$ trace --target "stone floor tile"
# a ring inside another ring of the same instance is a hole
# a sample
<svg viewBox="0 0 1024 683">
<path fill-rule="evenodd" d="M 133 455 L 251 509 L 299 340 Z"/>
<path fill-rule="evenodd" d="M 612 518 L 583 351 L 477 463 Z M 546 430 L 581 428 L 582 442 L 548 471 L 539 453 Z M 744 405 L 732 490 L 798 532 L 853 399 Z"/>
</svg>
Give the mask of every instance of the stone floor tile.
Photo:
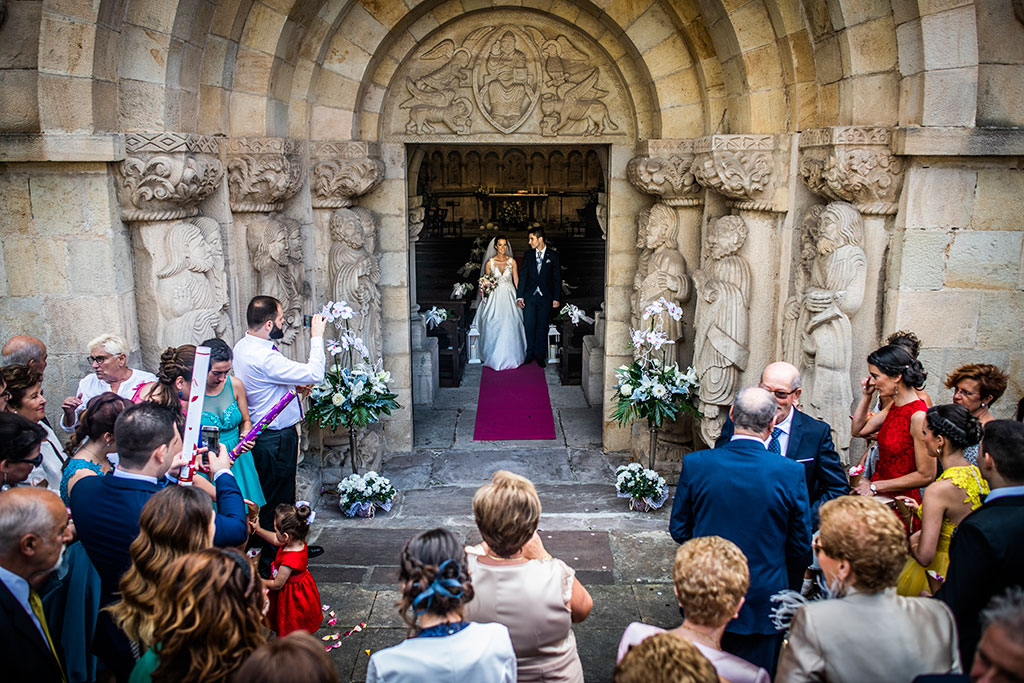
<svg viewBox="0 0 1024 683">
<path fill-rule="evenodd" d="M 617 648 L 625 626 L 612 628 L 586 628 L 584 624 L 575 626 L 574 631 L 576 635 L 577 647 L 580 656 L 586 683 L 612 683 L 615 664 Z"/>
<path fill-rule="evenodd" d="M 674 628 L 682 622 L 677 601 L 674 594 L 674 586 L 670 583 L 657 584 L 637 584 L 632 586 L 640 614 L 640 621 L 667 629 Z"/>
<path fill-rule="evenodd" d="M 623 583 L 650 582 L 664 583 L 671 580 L 671 571 L 677 545 L 668 532 L 666 523 L 665 531 L 642 531 L 638 532 L 614 531 L 609 533 L 612 551 L 617 560 L 616 578 Z"/>
<path fill-rule="evenodd" d="M 504 449 L 497 449 L 492 445 L 488 450 L 476 452 L 470 455 L 442 454 L 434 460 L 433 479 L 444 484 L 467 484 L 477 487 L 483 485 L 498 470 L 505 469 L 528 477 L 535 482 L 571 482 L 575 479 L 563 448 L 556 451 L 514 447 Z"/>
<path fill-rule="evenodd" d="M 375 629 L 390 628 L 405 628 L 405 623 L 401 618 L 395 604 L 399 599 L 400 595 L 396 589 L 377 590 L 375 601 L 367 623 Z"/>
</svg>

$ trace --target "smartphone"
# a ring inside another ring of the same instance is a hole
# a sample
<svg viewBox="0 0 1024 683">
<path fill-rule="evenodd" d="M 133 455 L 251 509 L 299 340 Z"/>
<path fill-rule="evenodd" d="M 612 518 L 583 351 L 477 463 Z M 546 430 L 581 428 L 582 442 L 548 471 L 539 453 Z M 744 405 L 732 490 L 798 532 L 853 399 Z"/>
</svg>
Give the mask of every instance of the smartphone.
<svg viewBox="0 0 1024 683">
<path fill-rule="evenodd" d="M 303 326 L 310 329 L 311 325 L 313 316 L 309 314 L 303 316 Z"/>
<path fill-rule="evenodd" d="M 201 426 L 201 435 L 200 446 L 209 449 L 202 456 L 202 462 L 204 467 L 209 468 L 209 452 L 219 452 L 219 428 L 215 426 Z"/>
</svg>

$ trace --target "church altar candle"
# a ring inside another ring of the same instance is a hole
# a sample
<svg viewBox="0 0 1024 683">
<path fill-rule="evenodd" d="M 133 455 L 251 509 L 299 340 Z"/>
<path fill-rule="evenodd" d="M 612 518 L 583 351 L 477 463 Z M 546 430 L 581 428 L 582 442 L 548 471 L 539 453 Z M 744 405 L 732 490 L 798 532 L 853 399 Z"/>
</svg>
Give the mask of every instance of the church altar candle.
<svg viewBox="0 0 1024 683">
<path fill-rule="evenodd" d="M 195 453 L 200 436 L 200 427 L 210 362 L 210 348 L 203 346 L 197 346 L 195 356 L 184 433 L 182 437 L 182 456 L 190 456 L 188 464 L 183 467 L 178 482 L 180 486 L 191 486 L 196 469 Z"/>
<path fill-rule="evenodd" d="M 242 454 L 242 449 L 247 443 L 255 440 L 284 409 L 296 396 L 295 392 L 289 391 L 271 408 L 269 412 L 254 425 L 251 430 L 240 438 L 239 442 L 229 454 L 230 460 L 233 462 Z"/>
</svg>

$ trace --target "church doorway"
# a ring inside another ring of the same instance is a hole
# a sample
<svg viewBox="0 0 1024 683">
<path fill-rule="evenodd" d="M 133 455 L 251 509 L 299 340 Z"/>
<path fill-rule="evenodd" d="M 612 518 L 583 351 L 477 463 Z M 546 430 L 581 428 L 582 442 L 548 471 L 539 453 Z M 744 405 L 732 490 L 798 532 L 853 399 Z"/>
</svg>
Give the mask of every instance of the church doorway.
<svg viewBox="0 0 1024 683">
<path fill-rule="evenodd" d="M 572 305 L 587 317 L 556 316 L 549 330 L 548 366 L 545 371 L 559 445 L 601 445 L 601 390 L 584 393 L 589 373 L 584 364 L 586 337 L 595 335 L 595 313 L 600 311 L 605 297 L 607 149 L 604 145 L 484 145 L 408 144 L 410 206 L 422 207 L 422 226 L 411 253 L 415 283 L 411 302 L 425 319 L 428 350 L 437 339 L 437 389 L 435 394 L 422 379 L 414 382 L 416 443 L 423 447 L 454 445 L 472 435 L 471 413 L 448 412 L 476 408 L 482 372 L 473 322 L 479 301 L 479 280 L 488 244 L 499 234 L 507 239 L 521 270 L 531 228 L 543 227 L 548 245 L 559 252 L 563 288 L 562 309 Z M 414 375 L 433 359 L 422 355 L 414 362 Z M 597 385 L 602 383 L 603 357 L 595 364 Z M 440 322 L 432 311 L 445 311 L 449 318 Z M 449 430 L 452 419 L 463 424 Z"/>
</svg>

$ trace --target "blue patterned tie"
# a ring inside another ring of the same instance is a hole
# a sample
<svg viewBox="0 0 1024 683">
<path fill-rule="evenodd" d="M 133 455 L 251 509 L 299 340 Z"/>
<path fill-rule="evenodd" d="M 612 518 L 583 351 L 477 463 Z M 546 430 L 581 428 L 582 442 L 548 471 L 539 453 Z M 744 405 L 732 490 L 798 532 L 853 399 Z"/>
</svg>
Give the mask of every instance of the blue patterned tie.
<svg viewBox="0 0 1024 683">
<path fill-rule="evenodd" d="M 779 437 L 783 432 L 780 427 L 775 427 L 772 432 L 767 448 L 767 451 L 782 455 L 781 446 Z"/>
<path fill-rule="evenodd" d="M 537 265 L 537 269 L 538 275 L 541 271 L 542 267 L 542 253 L 538 251 L 536 253 Z"/>
</svg>

